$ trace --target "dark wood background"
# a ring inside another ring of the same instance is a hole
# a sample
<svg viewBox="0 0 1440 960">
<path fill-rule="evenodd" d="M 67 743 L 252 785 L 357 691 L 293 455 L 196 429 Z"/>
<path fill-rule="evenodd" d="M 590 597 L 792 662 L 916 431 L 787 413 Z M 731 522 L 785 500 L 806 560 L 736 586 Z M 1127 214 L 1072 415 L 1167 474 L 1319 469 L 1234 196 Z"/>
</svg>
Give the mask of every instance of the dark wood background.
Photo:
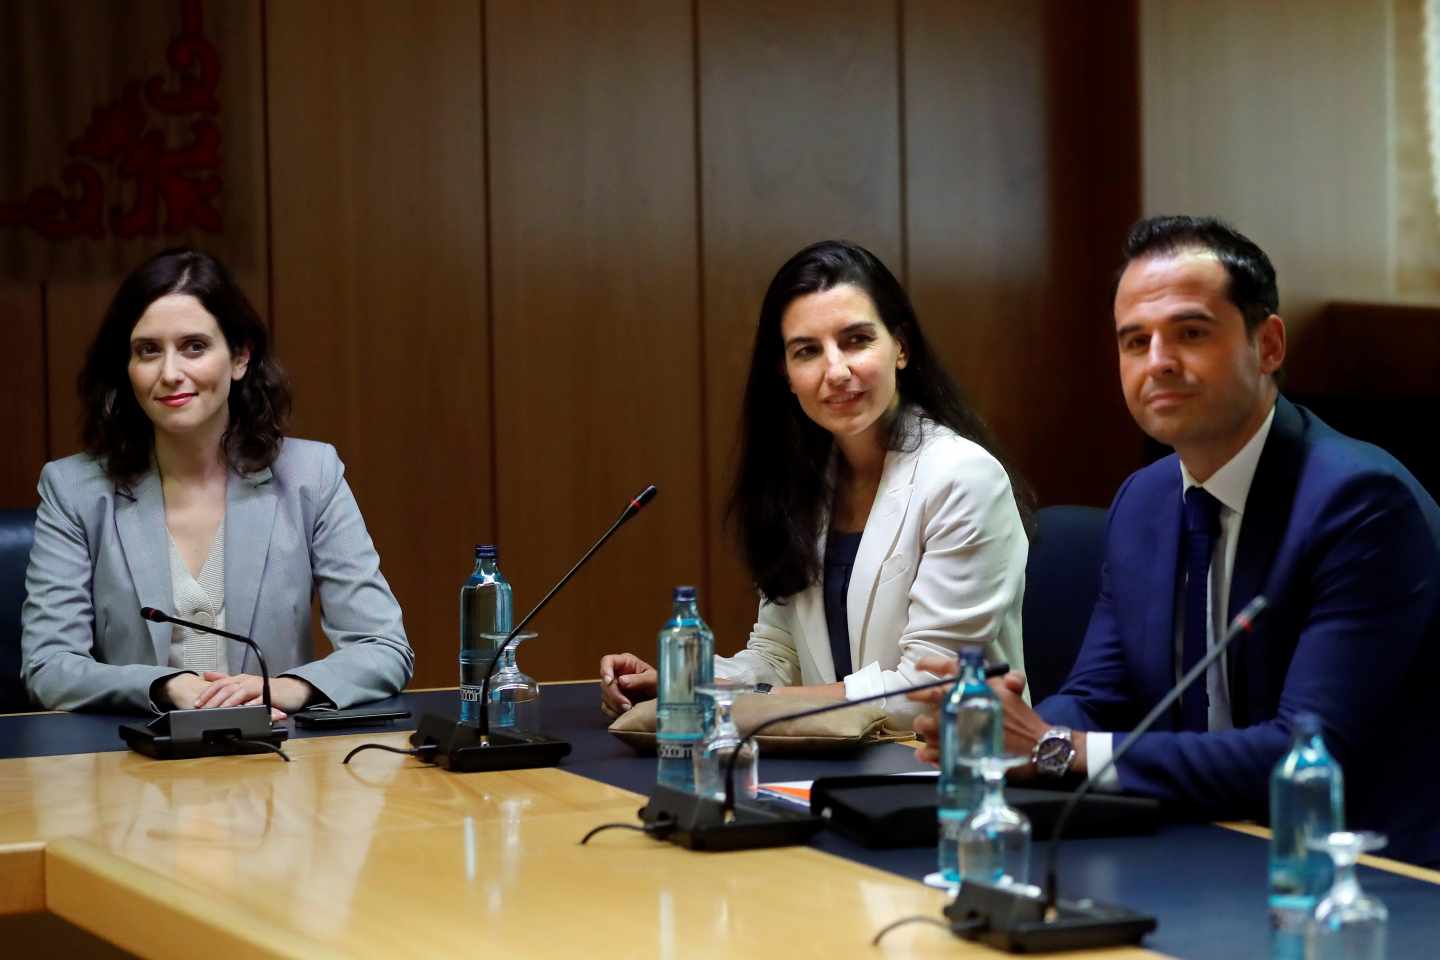
<svg viewBox="0 0 1440 960">
<path fill-rule="evenodd" d="M 226 99 L 261 131 L 253 175 L 265 225 L 256 268 L 237 271 L 269 320 L 298 394 L 294 433 L 338 446 L 418 652 L 415 686 L 454 683 L 458 591 L 476 542 L 497 542 L 521 612 L 528 609 L 647 481 L 662 494 L 536 621 L 543 640 L 523 650 L 521 665 L 543 680 L 590 676 L 604 651 L 650 653 L 674 583 L 695 582 L 723 652 L 742 646 L 756 603 L 721 521 L 734 450 L 737 410 L 759 299 L 775 268 L 804 243 L 839 235 L 873 248 L 907 283 L 927 332 L 1044 502 L 1104 503 L 1141 458 L 1139 436 L 1120 404 L 1107 314 L 1119 242 L 1140 206 L 1136 4 L 966 0 L 880 2 L 557 0 L 313 0 L 263 4 L 252 55 Z M 0 505 L 33 505 L 39 466 L 78 449 L 73 376 L 119 275 L 29 283 L 0 280 L 0 403 L 20 416 L 4 428 Z"/>
</svg>

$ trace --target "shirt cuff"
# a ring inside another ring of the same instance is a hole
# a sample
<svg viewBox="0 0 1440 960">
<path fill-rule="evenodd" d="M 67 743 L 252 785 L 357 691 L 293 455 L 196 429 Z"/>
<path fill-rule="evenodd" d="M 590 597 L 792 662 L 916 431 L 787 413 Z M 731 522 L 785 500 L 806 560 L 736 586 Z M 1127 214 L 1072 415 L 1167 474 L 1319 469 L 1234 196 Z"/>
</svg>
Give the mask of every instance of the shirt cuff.
<svg viewBox="0 0 1440 960">
<path fill-rule="evenodd" d="M 862 669 L 843 678 L 846 700 L 853 700 L 886 693 L 883 671 L 878 662 L 872 662 Z M 888 699 L 881 702 L 882 708 L 887 708 Z"/>
<path fill-rule="evenodd" d="M 1093 776 L 1094 772 L 1109 764 L 1113 751 L 1113 734 L 1106 732 L 1085 732 L 1087 759 L 1087 774 Z M 1095 780 L 1095 788 L 1101 790 L 1115 792 L 1120 790 L 1120 782 L 1117 767 L 1111 766 L 1101 777 Z"/>
</svg>

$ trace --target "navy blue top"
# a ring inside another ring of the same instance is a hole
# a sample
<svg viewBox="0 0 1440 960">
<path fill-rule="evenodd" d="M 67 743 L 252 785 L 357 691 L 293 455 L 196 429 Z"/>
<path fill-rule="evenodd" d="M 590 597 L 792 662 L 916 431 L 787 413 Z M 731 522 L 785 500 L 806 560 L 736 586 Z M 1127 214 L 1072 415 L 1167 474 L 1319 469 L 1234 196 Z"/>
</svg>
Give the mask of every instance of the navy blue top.
<svg viewBox="0 0 1440 960">
<path fill-rule="evenodd" d="M 823 582 L 824 607 L 831 650 L 838 681 L 853 672 L 848 626 L 847 597 L 851 575 L 863 532 L 841 533 L 831 531 L 828 537 L 825 554 Z"/>
</svg>

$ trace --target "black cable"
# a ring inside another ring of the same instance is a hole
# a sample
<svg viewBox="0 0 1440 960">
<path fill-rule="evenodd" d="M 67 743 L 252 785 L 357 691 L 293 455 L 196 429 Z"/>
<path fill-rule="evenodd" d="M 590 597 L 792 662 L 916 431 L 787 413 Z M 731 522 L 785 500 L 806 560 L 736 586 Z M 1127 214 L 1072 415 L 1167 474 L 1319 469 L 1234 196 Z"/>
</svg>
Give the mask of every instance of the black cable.
<svg viewBox="0 0 1440 960">
<path fill-rule="evenodd" d="M 227 742 L 235 744 L 243 744 L 262 748 L 267 751 L 277 754 L 286 762 L 291 762 L 291 758 L 277 745 L 265 741 L 259 740 L 240 738 L 235 738 Z"/>
<path fill-rule="evenodd" d="M 622 828 L 644 833 L 653 838 L 663 840 L 673 833 L 677 825 L 676 821 L 671 815 L 662 815 L 654 821 L 639 826 L 626 822 L 615 822 L 603 824 L 592 829 L 580 840 L 580 845 L 584 845 L 597 833 L 610 829 Z M 643 818 L 643 808 L 641 812 Z"/>
<path fill-rule="evenodd" d="M 947 931 L 958 935 L 960 930 L 969 928 L 972 924 L 960 924 L 954 925 L 928 915 L 913 915 L 893 922 L 882 929 L 875 935 L 871 942 L 871 946 L 878 946 L 882 938 L 894 929 L 911 923 L 922 922 L 939 927 Z"/>
<path fill-rule="evenodd" d="M 411 749 L 398 748 L 378 743 L 371 743 L 358 746 L 350 751 L 342 761 L 342 765 L 346 765 L 357 753 L 369 749 L 374 749 L 409 756 L 414 756 L 423 760 L 434 754 L 438 749 L 437 745 L 429 744 Z"/>
<path fill-rule="evenodd" d="M 611 829 L 625 829 L 650 834 L 651 830 L 644 826 L 639 826 L 626 822 L 613 822 L 600 825 L 590 830 L 582 839 L 579 844 L 584 845 L 595 835 L 600 832 Z"/>
</svg>

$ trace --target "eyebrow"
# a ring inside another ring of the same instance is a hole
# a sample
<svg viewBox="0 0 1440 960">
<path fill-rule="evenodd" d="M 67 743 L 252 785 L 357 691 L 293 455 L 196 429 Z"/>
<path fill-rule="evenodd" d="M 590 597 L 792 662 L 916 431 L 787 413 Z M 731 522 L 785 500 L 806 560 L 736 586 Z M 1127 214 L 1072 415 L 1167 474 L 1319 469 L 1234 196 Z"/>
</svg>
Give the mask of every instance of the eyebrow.
<svg viewBox="0 0 1440 960">
<path fill-rule="evenodd" d="M 213 336 L 204 332 L 190 332 L 180 334 L 173 339 L 180 341 L 195 339 L 211 340 Z M 140 336 L 131 338 L 130 343 L 133 344 L 157 342 L 164 338 Z"/>
<path fill-rule="evenodd" d="M 872 330 L 878 326 L 877 321 L 865 320 L 848 325 L 841 330 L 839 334 L 843 335 L 864 330 Z M 788 348 L 794 345 L 815 342 L 819 339 L 814 337 L 799 336 L 786 340 L 784 345 Z"/>
<path fill-rule="evenodd" d="M 1201 311 L 1183 311 L 1167 317 L 1161 322 L 1169 324 L 1198 321 L 1210 324 L 1216 324 L 1215 318 L 1209 314 Z M 1121 327 L 1116 330 L 1116 338 L 1120 339 L 1141 329 L 1141 325 L 1133 323 Z"/>
</svg>

